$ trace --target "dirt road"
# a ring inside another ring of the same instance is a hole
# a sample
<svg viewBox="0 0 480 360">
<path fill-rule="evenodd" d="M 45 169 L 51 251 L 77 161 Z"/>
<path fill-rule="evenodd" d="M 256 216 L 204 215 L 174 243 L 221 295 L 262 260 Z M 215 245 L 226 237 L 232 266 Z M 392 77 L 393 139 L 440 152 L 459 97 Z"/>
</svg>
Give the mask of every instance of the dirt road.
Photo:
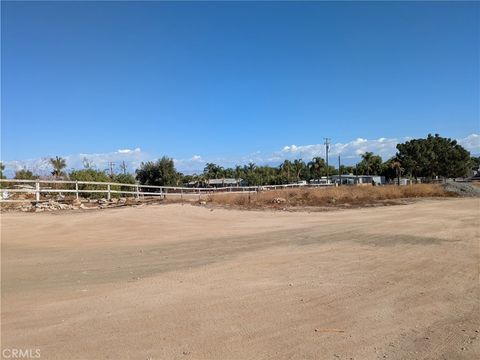
<svg viewBox="0 0 480 360">
<path fill-rule="evenodd" d="M 43 214 L 3 214 L 1 219 L 2 319 L 2 352 L 5 359 L 12 349 L 39 349 L 42 359 L 427 359 L 472 359 L 480 357 L 479 254 L 480 203 L 478 199 L 422 200 L 408 205 L 314 213 L 264 212 L 211 209 L 186 205 L 170 205 L 77 212 L 62 212 Z"/>
</svg>

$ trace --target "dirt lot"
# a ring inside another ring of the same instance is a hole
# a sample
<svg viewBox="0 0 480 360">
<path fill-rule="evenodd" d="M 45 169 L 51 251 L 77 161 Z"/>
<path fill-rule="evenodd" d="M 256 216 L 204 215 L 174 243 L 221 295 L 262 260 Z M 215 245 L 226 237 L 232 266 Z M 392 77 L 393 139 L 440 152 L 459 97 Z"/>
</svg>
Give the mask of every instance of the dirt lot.
<svg viewBox="0 0 480 360">
<path fill-rule="evenodd" d="M 115 209 L 32 214 L 6 213 L 1 218 L 2 349 L 41 349 L 41 359 L 359 359 L 470 359 L 480 358 L 479 199 L 421 200 L 408 205 L 323 212 L 285 212 L 224 210 L 177 204 Z"/>
</svg>

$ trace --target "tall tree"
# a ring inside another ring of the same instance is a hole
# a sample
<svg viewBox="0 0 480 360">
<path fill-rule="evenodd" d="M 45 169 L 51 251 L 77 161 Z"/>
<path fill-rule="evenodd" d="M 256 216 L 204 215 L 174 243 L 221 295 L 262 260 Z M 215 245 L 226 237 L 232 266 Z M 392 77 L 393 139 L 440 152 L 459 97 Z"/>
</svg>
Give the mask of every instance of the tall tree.
<svg viewBox="0 0 480 360">
<path fill-rule="evenodd" d="M 299 180 L 300 182 L 300 175 L 305 171 L 306 167 L 306 166 L 305 162 L 301 159 L 295 159 L 293 163 L 293 169 L 295 173 L 297 183 Z"/>
<path fill-rule="evenodd" d="M 4 169 L 5 171 L 5 166 L 1 161 L 0 163 L 0 179 L 6 178 L 5 177 L 3 173 Z"/>
<path fill-rule="evenodd" d="M 362 154 L 362 159 L 360 163 L 358 164 L 359 170 L 367 175 L 378 175 L 381 173 L 382 169 L 382 159 L 379 155 L 375 155 L 371 152 L 364 152 L 366 153 Z"/>
<path fill-rule="evenodd" d="M 323 172 L 326 168 L 326 164 L 324 159 L 320 157 L 315 157 L 308 163 L 308 167 L 310 171 L 310 175 L 315 179 L 320 180 L 321 177 Z"/>
<path fill-rule="evenodd" d="M 207 180 L 212 179 L 217 179 L 225 177 L 225 172 L 224 168 L 216 164 L 212 163 L 207 163 L 204 169 L 204 174 Z"/>
<path fill-rule="evenodd" d="M 136 170 L 136 177 L 138 181 L 142 184 L 146 185 L 169 186 L 177 186 L 180 180 L 180 176 L 175 168 L 173 159 L 163 156 L 162 158 L 154 162 L 149 161 L 145 163 L 142 162 L 139 169 Z"/>
<path fill-rule="evenodd" d="M 288 160 L 284 160 L 284 161 L 280 166 L 280 170 L 283 178 L 286 179 L 286 182 L 289 183 L 291 182 L 291 175 L 293 171 L 293 166 L 292 162 Z"/>
<path fill-rule="evenodd" d="M 55 178 L 58 178 L 66 174 L 62 171 L 66 168 L 66 160 L 60 157 L 56 156 L 55 158 L 50 158 L 49 163 L 50 161 L 51 166 L 53 167 L 52 174 Z"/>
<path fill-rule="evenodd" d="M 407 174 L 416 178 L 419 177 L 433 178 L 437 176 L 446 177 L 460 177 L 468 175 L 470 166 L 470 153 L 466 150 L 454 140 L 442 137 L 437 134 L 433 135 L 429 134 L 426 139 L 414 139 L 397 145 L 398 152 L 396 156 Z"/>
<path fill-rule="evenodd" d="M 31 180 L 38 179 L 38 176 L 33 174 L 33 172 L 27 169 L 16 170 L 14 178 L 16 179 L 27 180 Z"/>
</svg>

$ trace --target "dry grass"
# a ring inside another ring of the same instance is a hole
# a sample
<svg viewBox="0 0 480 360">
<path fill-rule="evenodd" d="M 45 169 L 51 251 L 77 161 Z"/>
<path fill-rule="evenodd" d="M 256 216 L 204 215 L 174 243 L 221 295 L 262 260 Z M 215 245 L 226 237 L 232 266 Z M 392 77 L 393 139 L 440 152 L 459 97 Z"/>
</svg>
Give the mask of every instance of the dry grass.
<svg viewBox="0 0 480 360">
<path fill-rule="evenodd" d="M 359 206 L 373 204 L 389 200 L 413 198 L 426 197 L 441 197 L 454 196 L 453 194 L 445 192 L 442 185 L 422 184 L 407 186 L 346 186 L 326 188 L 305 188 L 274 190 L 250 194 L 225 194 L 210 196 L 208 202 L 214 204 L 235 206 L 251 208 L 260 208 L 271 207 L 275 208 L 311 206 Z"/>
</svg>

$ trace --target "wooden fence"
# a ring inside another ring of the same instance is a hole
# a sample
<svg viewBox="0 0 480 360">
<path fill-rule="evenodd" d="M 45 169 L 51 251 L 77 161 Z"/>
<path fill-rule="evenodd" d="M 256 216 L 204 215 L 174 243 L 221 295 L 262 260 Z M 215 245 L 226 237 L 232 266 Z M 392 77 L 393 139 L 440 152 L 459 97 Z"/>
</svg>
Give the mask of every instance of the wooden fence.
<svg viewBox="0 0 480 360">
<path fill-rule="evenodd" d="M 229 193 L 234 194 L 246 194 L 255 192 L 288 188 L 309 187 L 325 187 L 332 186 L 332 184 L 287 184 L 283 185 L 220 187 L 200 188 L 160 186 L 133 184 L 129 184 L 110 182 L 73 181 L 59 180 L 29 180 L 7 179 L 0 179 L 0 183 L 2 195 L 0 202 L 34 202 L 48 201 L 48 199 L 42 199 L 42 194 L 74 194 L 77 201 L 80 199 L 81 194 L 105 194 L 107 199 L 110 200 L 113 194 L 132 196 L 138 199 L 149 197 L 155 197 L 164 198 L 168 196 L 193 196 L 212 195 Z M 16 193 L 31 194 L 35 194 L 35 199 L 10 199 L 11 195 Z M 95 189 L 87 189 L 84 187 L 92 187 L 94 185 Z"/>
</svg>

